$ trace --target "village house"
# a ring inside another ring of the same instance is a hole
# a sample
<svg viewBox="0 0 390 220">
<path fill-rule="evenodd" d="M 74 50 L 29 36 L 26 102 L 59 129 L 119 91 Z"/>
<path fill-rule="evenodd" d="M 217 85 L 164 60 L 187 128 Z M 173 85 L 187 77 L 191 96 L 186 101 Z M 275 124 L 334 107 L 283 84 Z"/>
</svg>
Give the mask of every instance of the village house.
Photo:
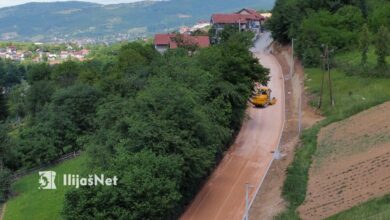
<svg viewBox="0 0 390 220">
<path fill-rule="evenodd" d="M 71 56 L 69 52 L 67 51 L 61 51 L 60 54 L 60 59 L 65 60 L 65 59 L 69 59 Z"/>
<path fill-rule="evenodd" d="M 49 53 L 48 52 L 47 57 L 48 61 L 55 61 L 57 58 L 57 54 Z"/>
<path fill-rule="evenodd" d="M 17 50 L 15 46 L 9 46 L 6 48 L 6 52 L 10 54 L 12 53 L 16 53 Z"/>
<path fill-rule="evenodd" d="M 213 14 L 211 18 L 211 23 L 215 32 L 214 33 L 213 41 L 218 40 L 218 34 L 228 25 L 236 26 L 239 31 L 243 31 L 250 30 L 256 34 L 260 34 L 262 30 L 262 24 L 265 18 L 255 10 L 251 9 L 243 9 L 235 13 L 229 14 Z"/>
<path fill-rule="evenodd" d="M 196 46 L 200 48 L 205 48 L 210 46 L 210 41 L 208 36 L 193 36 L 186 34 L 156 34 L 154 39 L 154 43 L 155 49 L 161 53 L 163 53 L 167 50 L 169 49 L 173 49 L 177 48 L 181 46 Z"/>
</svg>

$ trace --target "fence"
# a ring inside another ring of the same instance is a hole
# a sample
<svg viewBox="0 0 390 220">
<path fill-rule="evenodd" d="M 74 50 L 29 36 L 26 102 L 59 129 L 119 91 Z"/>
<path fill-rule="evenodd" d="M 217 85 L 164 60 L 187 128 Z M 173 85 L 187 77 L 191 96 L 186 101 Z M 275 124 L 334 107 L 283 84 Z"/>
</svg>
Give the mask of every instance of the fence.
<svg viewBox="0 0 390 220">
<path fill-rule="evenodd" d="M 39 170 L 41 170 L 45 168 L 50 167 L 54 165 L 58 164 L 64 161 L 70 160 L 74 158 L 79 156 L 81 153 L 81 151 L 76 151 L 66 154 L 55 160 L 50 163 L 33 168 L 32 168 L 25 170 L 21 170 L 17 171 L 11 175 L 11 181 L 15 181 L 23 177 Z"/>
</svg>

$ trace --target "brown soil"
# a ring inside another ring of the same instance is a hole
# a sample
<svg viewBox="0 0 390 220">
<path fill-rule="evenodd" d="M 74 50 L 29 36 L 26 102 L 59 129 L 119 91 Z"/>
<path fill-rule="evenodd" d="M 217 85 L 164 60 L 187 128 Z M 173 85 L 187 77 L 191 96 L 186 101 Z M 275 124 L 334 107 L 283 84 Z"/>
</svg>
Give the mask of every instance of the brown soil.
<svg viewBox="0 0 390 220">
<path fill-rule="evenodd" d="M 298 210 L 302 219 L 322 219 L 330 216 L 374 198 L 390 193 L 390 102 L 387 102 L 343 121 L 329 125 L 321 130 L 318 140 L 318 150 L 314 159 L 312 167 L 309 174 L 309 180 L 307 196 L 305 202 Z"/>
<path fill-rule="evenodd" d="M 273 53 L 282 67 L 283 74 L 285 78 L 286 116 L 286 122 L 279 150 L 282 157 L 278 160 L 274 160 L 272 165 L 250 209 L 250 219 L 259 219 L 264 220 L 271 219 L 285 209 L 286 203 L 281 195 L 281 191 L 285 177 L 285 173 L 288 166 L 293 160 L 295 148 L 299 144 L 298 125 L 298 107 L 300 91 L 304 91 L 304 84 L 303 86 L 304 73 L 303 68 L 297 59 L 295 62 L 295 74 L 291 80 L 290 73 L 289 75 L 290 69 L 291 52 L 289 47 L 282 47 L 278 45 L 273 45 Z M 322 117 L 316 114 L 314 110 L 305 103 L 308 103 L 308 97 L 305 92 L 303 92 L 302 99 L 302 129 L 312 126 L 315 123 L 322 119 Z"/>
</svg>

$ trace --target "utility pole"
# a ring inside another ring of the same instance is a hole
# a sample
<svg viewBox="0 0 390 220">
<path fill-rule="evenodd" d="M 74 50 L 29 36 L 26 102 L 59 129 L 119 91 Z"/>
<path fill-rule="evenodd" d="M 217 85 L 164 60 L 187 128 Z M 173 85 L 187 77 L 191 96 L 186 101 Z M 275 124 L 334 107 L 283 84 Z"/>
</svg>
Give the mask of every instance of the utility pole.
<svg viewBox="0 0 390 220">
<path fill-rule="evenodd" d="M 290 77 L 292 80 L 294 69 L 294 38 L 292 38 L 292 53 L 291 66 L 290 73 Z"/>
<path fill-rule="evenodd" d="M 321 109 L 322 105 L 323 94 L 324 86 L 325 77 L 326 65 L 327 49 L 327 45 L 322 45 L 322 46 L 324 49 L 322 57 L 322 77 L 320 93 L 320 98 L 318 106 L 318 109 Z"/>
<path fill-rule="evenodd" d="M 328 68 L 328 78 L 329 82 L 330 96 L 331 106 L 334 107 L 335 103 L 334 104 L 333 93 L 332 82 L 331 77 L 330 62 L 330 57 L 329 50 L 327 54 L 328 58 L 327 56 Z"/>
<path fill-rule="evenodd" d="M 329 51 L 328 45 L 325 45 L 324 47 L 323 62 L 323 74 L 321 86 L 320 95 L 319 105 L 318 108 L 320 109 L 322 105 L 323 94 L 325 77 L 325 72 L 327 72 L 328 76 L 328 80 L 330 96 L 330 103 L 333 108 L 335 104 L 333 96 L 333 92 L 331 75 L 330 58 L 330 52 L 334 52 L 333 51 Z"/>
<path fill-rule="evenodd" d="M 299 95 L 298 112 L 298 133 L 300 136 L 301 132 L 302 118 L 302 85 L 300 81 L 299 84 Z"/>
</svg>

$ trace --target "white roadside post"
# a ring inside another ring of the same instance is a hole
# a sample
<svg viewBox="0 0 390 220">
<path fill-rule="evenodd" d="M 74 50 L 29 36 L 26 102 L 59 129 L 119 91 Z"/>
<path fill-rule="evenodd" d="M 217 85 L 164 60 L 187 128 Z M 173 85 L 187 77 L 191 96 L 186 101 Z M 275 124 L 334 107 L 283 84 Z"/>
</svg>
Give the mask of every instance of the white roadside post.
<svg viewBox="0 0 390 220">
<path fill-rule="evenodd" d="M 244 220 L 249 220 L 249 189 L 252 188 L 256 188 L 248 183 L 246 183 L 245 186 L 246 191 L 245 200 L 245 215 Z"/>
<path fill-rule="evenodd" d="M 294 40 L 296 39 L 292 38 L 292 56 L 291 60 L 290 75 L 290 79 L 292 80 L 294 69 L 294 64 L 295 66 L 294 61 Z"/>
<path fill-rule="evenodd" d="M 301 134 L 302 118 L 302 86 L 303 86 L 301 82 L 299 82 L 299 101 L 298 106 L 299 104 L 298 115 L 298 129 L 299 135 Z"/>
</svg>

